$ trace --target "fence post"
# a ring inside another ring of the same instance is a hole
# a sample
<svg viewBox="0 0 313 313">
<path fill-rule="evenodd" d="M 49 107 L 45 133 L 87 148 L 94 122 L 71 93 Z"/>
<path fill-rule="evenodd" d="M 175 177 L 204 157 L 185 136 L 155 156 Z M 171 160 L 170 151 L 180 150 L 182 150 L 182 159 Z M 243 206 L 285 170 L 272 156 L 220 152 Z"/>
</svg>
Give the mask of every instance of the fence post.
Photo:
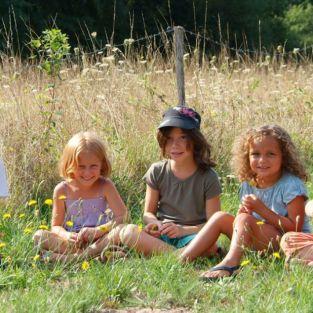
<svg viewBox="0 0 313 313">
<path fill-rule="evenodd" d="M 174 40 L 175 46 L 176 68 L 176 79 L 177 83 L 178 99 L 178 105 L 181 106 L 185 106 L 185 92 L 184 71 L 184 59 L 183 61 L 184 53 L 184 28 L 180 26 L 176 26 L 178 27 L 174 27 Z"/>
</svg>

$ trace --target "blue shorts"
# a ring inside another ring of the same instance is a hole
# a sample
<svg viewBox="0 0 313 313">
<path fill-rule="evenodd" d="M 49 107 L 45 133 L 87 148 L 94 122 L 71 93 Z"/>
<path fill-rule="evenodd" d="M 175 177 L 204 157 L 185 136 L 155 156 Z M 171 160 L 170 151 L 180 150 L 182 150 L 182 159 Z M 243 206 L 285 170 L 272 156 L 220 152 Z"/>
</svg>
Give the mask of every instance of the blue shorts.
<svg viewBox="0 0 313 313">
<path fill-rule="evenodd" d="M 186 246 L 187 245 L 195 238 L 196 234 L 192 234 L 181 237 L 173 238 L 170 238 L 166 235 L 161 235 L 160 238 L 163 241 L 168 244 L 173 246 L 178 249 Z"/>
</svg>

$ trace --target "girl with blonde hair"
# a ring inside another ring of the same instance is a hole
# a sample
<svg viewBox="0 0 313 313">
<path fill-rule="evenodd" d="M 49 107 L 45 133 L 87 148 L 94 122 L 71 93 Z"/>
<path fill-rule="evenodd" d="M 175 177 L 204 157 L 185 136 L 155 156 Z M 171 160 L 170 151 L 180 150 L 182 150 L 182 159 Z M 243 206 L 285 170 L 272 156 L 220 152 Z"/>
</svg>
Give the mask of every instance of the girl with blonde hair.
<svg viewBox="0 0 313 313">
<path fill-rule="evenodd" d="M 119 225 L 127 219 L 127 209 L 116 188 L 110 179 L 111 167 L 104 144 L 93 132 L 82 132 L 73 136 L 65 147 L 60 161 L 59 168 L 60 175 L 64 180 L 55 187 L 53 198 L 53 206 L 51 226 L 51 231 L 45 230 L 40 230 L 36 232 L 33 238 L 37 246 L 41 249 L 43 257 L 47 257 L 50 261 L 69 260 L 81 257 L 96 257 L 111 243 L 118 243 Z"/>
</svg>

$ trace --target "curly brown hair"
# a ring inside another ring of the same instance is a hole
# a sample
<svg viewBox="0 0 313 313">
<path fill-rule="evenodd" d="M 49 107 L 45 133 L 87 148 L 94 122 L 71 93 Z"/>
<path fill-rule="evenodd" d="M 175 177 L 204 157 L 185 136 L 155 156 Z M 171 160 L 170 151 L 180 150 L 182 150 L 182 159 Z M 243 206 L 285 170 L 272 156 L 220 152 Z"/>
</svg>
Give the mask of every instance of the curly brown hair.
<svg viewBox="0 0 313 313">
<path fill-rule="evenodd" d="M 196 129 L 181 129 L 186 136 L 187 134 L 188 140 L 187 149 L 193 148 L 193 153 L 194 159 L 196 163 L 201 170 L 206 170 L 212 167 L 216 166 L 216 164 L 211 157 L 211 147 L 204 136 L 199 130 L 195 128 Z M 166 154 L 166 145 L 169 135 L 171 131 L 174 127 L 163 127 L 158 130 L 157 137 L 158 142 L 161 149 L 161 155 L 166 158 L 168 157 Z"/>
<path fill-rule="evenodd" d="M 267 136 L 271 136 L 276 139 L 280 147 L 283 156 L 282 163 L 282 169 L 287 171 L 305 181 L 308 179 L 307 173 L 299 157 L 298 152 L 289 134 L 281 127 L 277 125 L 265 125 L 258 128 L 252 128 L 250 129 L 242 135 L 238 137 L 234 144 L 232 152 L 232 159 L 231 164 L 234 171 L 240 181 L 256 181 L 256 174 L 250 169 L 249 154 L 249 148 L 251 143 L 256 139 Z"/>
</svg>

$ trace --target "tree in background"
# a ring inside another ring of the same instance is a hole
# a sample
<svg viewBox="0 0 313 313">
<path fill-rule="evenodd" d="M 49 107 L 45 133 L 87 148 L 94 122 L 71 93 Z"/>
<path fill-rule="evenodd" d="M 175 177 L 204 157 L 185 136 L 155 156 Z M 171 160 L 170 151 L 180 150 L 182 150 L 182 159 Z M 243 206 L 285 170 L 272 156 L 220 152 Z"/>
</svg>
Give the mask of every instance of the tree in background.
<svg viewBox="0 0 313 313">
<path fill-rule="evenodd" d="M 290 47 L 301 46 L 312 42 L 311 27 L 313 16 L 312 1 L 304 0 L 193 0 L 61 0 L 47 1 L 38 0 L 0 0 L 0 15 L 3 21 L 0 33 L 5 39 L 0 41 L 0 49 L 4 51 L 13 45 L 23 47 L 25 43 L 30 41 L 29 28 L 39 35 L 44 29 L 57 27 L 69 36 L 70 43 L 73 47 L 81 45 L 90 50 L 102 46 L 107 42 L 122 43 L 125 38 L 135 38 L 154 33 L 173 25 L 182 25 L 188 30 L 205 34 L 215 41 L 221 40 L 232 46 L 258 48 L 261 40 L 261 47 L 271 48 L 286 42 Z M 91 39 L 90 32 L 97 32 L 96 39 Z M 208 48 L 213 49 L 212 45 Z"/>
</svg>

